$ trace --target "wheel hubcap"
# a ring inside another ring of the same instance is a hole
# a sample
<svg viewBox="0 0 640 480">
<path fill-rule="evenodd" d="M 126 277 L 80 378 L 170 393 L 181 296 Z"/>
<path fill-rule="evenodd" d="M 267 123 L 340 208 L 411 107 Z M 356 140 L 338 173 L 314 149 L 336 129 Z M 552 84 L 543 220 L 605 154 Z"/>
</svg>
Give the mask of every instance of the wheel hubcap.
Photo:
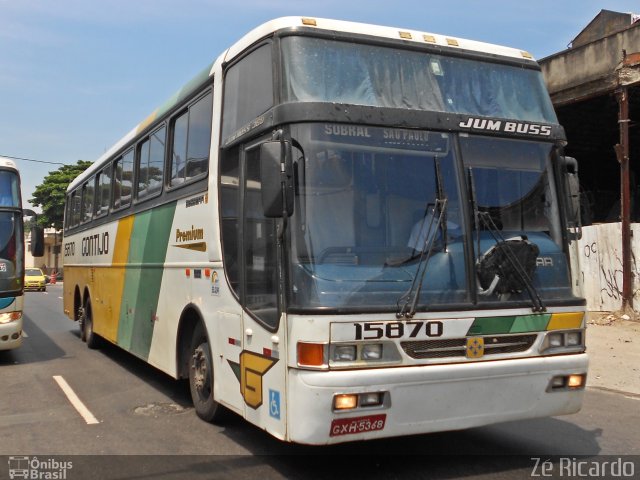
<svg viewBox="0 0 640 480">
<path fill-rule="evenodd" d="M 202 397 L 207 397 L 209 392 L 209 368 L 207 364 L 207 359 L 202 347 L 197 347 L 192 358 L 192 364 L 194 383 L 197 390 Z"/>
</svg>

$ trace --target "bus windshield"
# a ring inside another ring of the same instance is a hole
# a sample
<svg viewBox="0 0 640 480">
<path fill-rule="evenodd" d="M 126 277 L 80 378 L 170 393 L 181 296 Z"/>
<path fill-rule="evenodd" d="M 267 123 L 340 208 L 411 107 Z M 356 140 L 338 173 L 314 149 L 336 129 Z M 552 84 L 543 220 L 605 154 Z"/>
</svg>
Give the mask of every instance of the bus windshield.
<svg viewBox="0 0 640 480">
<path fill-rule="evenodd" d="M 22 250 L 22 215 L 20 199 L 19 178 L 17 172 L 10 170 L 0 170 L 0 295 L 13 294 L 22 290 L 22 278 L 24 254 Z"/>
<path fill-rule="evenodd" d="M 418 257 L 428 240 L 434 239 L 419 297 L 421 306 L 445 308 L 473 301 L 475 296 L 468 285 L 475 285 L 475 272 L 469 272 L 465 246 L 472 241 L 477 250 L 473 262 L 497 241 L 492 232 L 475 226 L 472 218 L 464 219 L 462 204 L 470 197 L 455 147 L 456 135 L 436 132 L 335 124 L 307 124 L 292 127 L 292 133 L 305 151 L 294 150 L 296 182 L 295 208 L 291 223 L 291 306 L 295 308 L 344 308 L 370 306 L 394 309 L 420 269 Z M 562 252 L 559 221 L 549 167 L 552 147 L 548 144 L 460 135 L 461 153 L 465 172 L 470 168 L 476 184 L 478 210 L 490 212 L 502 235 L 508 238 L 521 234 L 536 244 L 544 258 L 552 258 L 546 272 L 539 268 L 533 280 L 543 298 L 558 298 L 571 295 L 566 261 Z M 522 301 L 528 299 L 525 292 L 507 297 L 503 295 L 483 296 L 481 301 Z M 441 224 L 437 225 L 436 199 L 446 197 L 446 209 Z"/>
<path fill-rule="evenodd" d="M 532 69 L 455 57 L 450 57 L 424 52 L 306 37 L 285 37 L 282 42 L 283 60 L 283 97 L 285 102 L 335 102 L 361 105 L 447 112 L 537 122 L 558 123 L 540 71 Z"/>
<path fill-rule="evenodd" d="M 15 171 L 9 170 L 0 170 L 0 208 L 5 207 L 11 207 L 20 208 L 21 205 L 20 200 L 19 177 Z"/>
</svg>

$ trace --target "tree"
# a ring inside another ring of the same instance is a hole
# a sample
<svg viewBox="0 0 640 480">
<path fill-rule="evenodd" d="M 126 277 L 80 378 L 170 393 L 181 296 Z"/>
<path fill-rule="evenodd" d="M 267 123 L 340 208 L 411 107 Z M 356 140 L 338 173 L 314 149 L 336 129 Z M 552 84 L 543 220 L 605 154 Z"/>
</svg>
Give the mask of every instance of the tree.
<svg viewBox="0 0 640 480">
<path fill-rule="evenodd" d="M 38 215 L 38 223 L 45 227 L 53 226 L 57 232 L 63 228 L 65 198 L 67 187 L 75 178 L 93 163 L 89 161 L 80 160 L 75 164 L 62 166 L 58 170 L 51 172 L 44 178 L 43 183 L 37 186 L 29 202 L 35 207 L 41 207 L 43 213 Z"/>
</svg>

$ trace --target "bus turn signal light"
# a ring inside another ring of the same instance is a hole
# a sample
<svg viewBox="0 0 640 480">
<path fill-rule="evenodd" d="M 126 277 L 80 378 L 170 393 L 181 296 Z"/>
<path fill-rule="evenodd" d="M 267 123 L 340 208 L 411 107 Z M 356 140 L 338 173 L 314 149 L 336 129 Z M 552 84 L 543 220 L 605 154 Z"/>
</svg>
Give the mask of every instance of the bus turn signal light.
<svg viewBox="0 0 640 480">
<path fill-rule="evenodd" d="M 312 343 L 298 342 L 297 346 L 298 362 L 299 366 L 320 367 L 325 366 L 325 345 L 318 343 Z"/>
</svg>

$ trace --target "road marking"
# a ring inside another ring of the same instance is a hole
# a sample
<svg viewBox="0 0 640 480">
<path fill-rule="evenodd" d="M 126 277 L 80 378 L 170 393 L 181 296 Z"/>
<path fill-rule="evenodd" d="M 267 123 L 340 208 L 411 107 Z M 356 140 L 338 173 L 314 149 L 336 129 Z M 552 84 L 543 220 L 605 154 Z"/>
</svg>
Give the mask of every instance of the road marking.
<svg viewBox="0 0 640 480">
<path fill-rule="evenodd" d="M 58 299 L 63 299 L 63 297 L 58 297 Z"/>
<path fill-rule="evenodd" d="M 54 379 L 58 384 L 62 390 L 65 394 L 72 405 L 78 412 L 83 418 L 87 424 L 98 424 L 100 423 L 92 413 L 88 409 L 68 384 L 65 379 L 61 376 L 53 376 Z"/>
</svg>

